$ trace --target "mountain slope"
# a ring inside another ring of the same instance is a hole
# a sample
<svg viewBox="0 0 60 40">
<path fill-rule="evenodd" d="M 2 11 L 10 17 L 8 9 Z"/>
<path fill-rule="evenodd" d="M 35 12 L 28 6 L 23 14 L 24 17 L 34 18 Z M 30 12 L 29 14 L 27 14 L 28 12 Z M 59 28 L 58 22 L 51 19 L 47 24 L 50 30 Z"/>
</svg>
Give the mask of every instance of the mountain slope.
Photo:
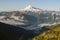
<svg viewBox="0 0 60 40">
<path fill-rule="evenodd" d="M 56 25 L 56 27 L 50 30 L 44 32 L 38 35 L 31 39 L 34 40 L 60 40 L 60 25 Z"/>
</svg>

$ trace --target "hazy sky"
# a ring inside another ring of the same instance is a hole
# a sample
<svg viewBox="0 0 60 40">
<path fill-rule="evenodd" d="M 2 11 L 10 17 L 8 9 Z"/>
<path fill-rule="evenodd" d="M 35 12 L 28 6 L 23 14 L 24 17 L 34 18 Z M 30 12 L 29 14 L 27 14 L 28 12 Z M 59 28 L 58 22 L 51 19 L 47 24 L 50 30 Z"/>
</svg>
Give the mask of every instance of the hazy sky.
<svg viewBox="0 0 60 40">
<path fill-rule="evenodd" d="M 38 8 L 50 10 L 60 10 L 60 0 L 0 0 L 0 11 L 9 11 L 18 10 L 29 5 L 31 5 Z"/>
</svg>

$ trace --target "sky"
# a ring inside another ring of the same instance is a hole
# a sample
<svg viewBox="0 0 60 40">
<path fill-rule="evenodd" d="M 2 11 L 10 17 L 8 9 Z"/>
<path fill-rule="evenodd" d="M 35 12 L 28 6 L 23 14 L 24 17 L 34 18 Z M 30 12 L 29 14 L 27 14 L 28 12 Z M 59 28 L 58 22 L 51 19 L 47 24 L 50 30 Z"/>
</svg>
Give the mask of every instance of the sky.
<svg viewBox="0 0 60 40">
<path fill-rule="evenodd" d="M 60 11 L 60 0 L 0 0 L 0 11 L 13 11 L 20 10 L 20 9 L 25 7 L 29 5 L 30 5 L 34 7 L 46 10 L 53 10 Z"/>
</svg>

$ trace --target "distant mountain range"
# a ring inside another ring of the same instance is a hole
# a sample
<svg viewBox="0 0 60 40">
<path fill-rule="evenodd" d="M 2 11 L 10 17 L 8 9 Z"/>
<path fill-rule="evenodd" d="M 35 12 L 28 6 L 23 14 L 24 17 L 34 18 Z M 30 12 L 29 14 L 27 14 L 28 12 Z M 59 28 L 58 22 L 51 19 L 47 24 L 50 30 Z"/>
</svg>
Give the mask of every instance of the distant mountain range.
<svg viewBox="0 0 60 40">
<path fill-rule="evenodd" d="M 29 22 L 29 24 L 40 23 L 60 23 L 60 11 L 50 11 L 37 8 L 33 7 L 30 5 L 26 7 L 21 9 L 18 11 L 5 12 L 0 12 L 0 20 L 5 20 L 6 22 L 6 20 L 10 21 L 11 20 L 17 22 L 23 22 L 28 24 Z"/>
</svg>

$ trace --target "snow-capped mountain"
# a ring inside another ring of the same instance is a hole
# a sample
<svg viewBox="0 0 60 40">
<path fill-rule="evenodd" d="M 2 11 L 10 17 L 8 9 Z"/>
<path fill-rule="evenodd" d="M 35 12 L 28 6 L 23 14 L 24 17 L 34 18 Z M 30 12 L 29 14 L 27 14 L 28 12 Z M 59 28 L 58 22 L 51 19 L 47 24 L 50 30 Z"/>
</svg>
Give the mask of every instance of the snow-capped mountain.
<svg viewBox="0 0 60 40">
<path fill-rule="evenodd" d="M 40 29 L 44 28 L 45 30 L 44 26 L 48 26 L 59 24 L 60 24 L 60 12 L 54 11 L 45 11 L 41 9 L 34 7 L 33 7 L 30 5 L 26 7 L 19 10 L 19 11 L 5 12 L 0 12 L 0 22 L 7 23 L 7 24 L 16 25 L 20 27 L 22 25 L 24 25 L 24 27 L 21 27 L 27 30 L 29 30 L 36 31 L 38 34 L 40 30 L 43 31 Z M 28 26 L 27 27 L 27 25 L 28 25 Z M 26 27 L 25 28 L 25 26 L 26 26 Z M 49 28 L 50 27 L 48 27 L 48 28 Z"/>
<path fill-rule="evenodd" d="M 38 12 L 43 10 L 38 8 L 33 7 L 30 5 L 28 6 L 27 6 L 24 8 L 20 9 L 20 11 L 27 11 Z"/>
<path fill-rule="evenodd" d="M 22 22 L 26 22 L 34 24 L 41 23 L 39 24 L 44 23 L 53 23 L 57 22 L 55 23 L 59 22 L 60 24 L 60 12 L 54 11 L 46 11 L 42 9 L 37 8 L 30 5 L 26 7 L 21 9 L 18 11 L 6 12 L 0 12 L 0 20 L 5 21 L 5 20 L 8 21 L 13 20 L 11 21 L 16 21 L 21 23 Z"/>
</svg>

